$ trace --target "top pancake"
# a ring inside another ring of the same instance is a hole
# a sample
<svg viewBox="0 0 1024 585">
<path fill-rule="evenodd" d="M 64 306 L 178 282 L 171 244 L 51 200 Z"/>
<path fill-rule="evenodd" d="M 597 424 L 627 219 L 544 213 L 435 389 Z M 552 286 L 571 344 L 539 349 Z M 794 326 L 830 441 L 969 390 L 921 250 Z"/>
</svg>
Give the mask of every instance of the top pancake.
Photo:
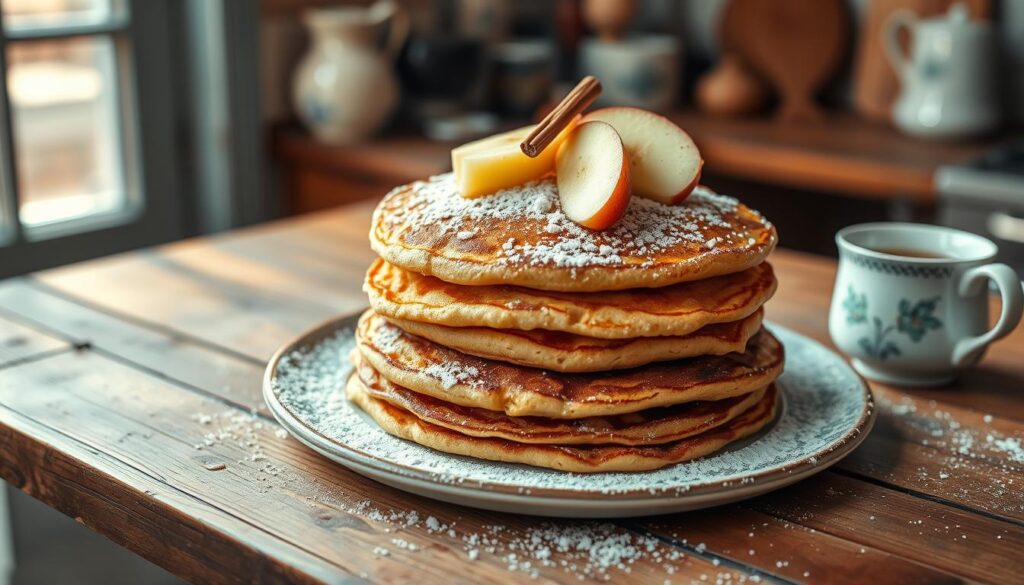
<svg viewBox="0 0 1024 585">
<path fill-rule="evenodd" d="M 370 233 L 371 248 L 387 261 L 403 268 L 458 284 L 475 285 L 510 284 L 545 290 L 588 292 L 662 286 L 741 271 L 761 263 L 777 243 L 775 228 L 762 215 L 729 197 L 718 195 L 700 186 L 682 203 L 670 206 L 638 197 L 632 198 L 624 216 L 611 229 L 593 231 L 575 224 L 561 212 L 556 184 L 550 178 L 474 199 L 461 198 L 450 173 L 394 189 L 384 198 L 375 211 Z"/>
</svg>

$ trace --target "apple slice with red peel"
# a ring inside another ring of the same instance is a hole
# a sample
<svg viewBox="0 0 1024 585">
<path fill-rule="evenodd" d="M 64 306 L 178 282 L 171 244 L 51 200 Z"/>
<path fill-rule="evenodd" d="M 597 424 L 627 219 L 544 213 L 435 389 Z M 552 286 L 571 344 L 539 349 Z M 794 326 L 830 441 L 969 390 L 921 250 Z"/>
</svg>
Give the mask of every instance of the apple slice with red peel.
<svg viewBox="0 0 1024 585">
<path fill-rule="evenodd" d="M 635 195 L 655 200 L 667 204 L 675 204 L 683 201 L 698 184 L 703 164 L 700 153 L 690 136 L 668 118 L 646 110 L 632 107 L 609 107 L 596 110 L 585 115 L 581 122 L 600 121 L 610 124 L 618 133 L 624 145 L 630 161 L 632 186 Z"/>
<path fill-rule="evenodd" d="M 569 219 L 582 226 L 593 229 L 606 229 L 615 223 L 625 212 L 631 195 L 629 162 L 623 143 L 615 129 L 607 123 L 595 121 L 578 125 L 558 148 L 556 159 L 556 171 L 557 183 L 562 210 Z"/>
</svg>

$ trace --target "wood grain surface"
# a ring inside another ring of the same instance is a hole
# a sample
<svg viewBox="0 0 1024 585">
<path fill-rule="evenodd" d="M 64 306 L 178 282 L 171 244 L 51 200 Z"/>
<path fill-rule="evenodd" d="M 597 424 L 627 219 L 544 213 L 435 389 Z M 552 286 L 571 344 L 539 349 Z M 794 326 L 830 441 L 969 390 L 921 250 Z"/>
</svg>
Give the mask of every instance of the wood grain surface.
<svg viewBox="0 0 1024 585">
<path fill-rule="evenodd" d="M 1024 570 L 1024 459 L 1011 447 L 1024 436 L 1024 333 L 1019 329 L 991 350 L 981 366 L 947 388 L 904 390 L 873 383 L 879 406 L 879 423 L 861 447 L 839 465 L 799 484 L 753 500 L 701 512 L 606 523 L 551 520 L 485 512 L 427 500 L 380 485 L 341 468 L 282 435 L 262 405 L 259 383 L 265 361 L 278 346 L 321 320 L 365 307 L 361 275 L 372 257 L 366 242 L 371 205 L 360 205 L 0 282 L 0 477 L 179 576 L 197 582 L 515 582 L 563 583 L 605 579 L 654 583 L 753 582 L 893 583 L 1016 582 Z M 826 318 L 835 266 L 831 260 L 779 250 L 772 257 L 781 287 L 767 308 L 769 318 L 828 344 Z M 587 552 L 555 550 L 546 565 L 524 550 L 533 539 L 568 533 L 633 544 L 640 554 L 618 567 L 588 568 Z"/>
</svg>

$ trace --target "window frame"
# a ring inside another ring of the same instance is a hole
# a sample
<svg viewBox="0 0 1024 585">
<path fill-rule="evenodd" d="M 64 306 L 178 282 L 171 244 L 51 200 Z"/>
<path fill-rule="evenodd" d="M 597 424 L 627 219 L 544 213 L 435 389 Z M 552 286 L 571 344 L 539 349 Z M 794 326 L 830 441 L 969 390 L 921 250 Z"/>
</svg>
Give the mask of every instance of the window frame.
<svg viewBox="0 0 1024 585">
<path fill-rule="evenodd" d="M 183 213 L 189 204 L 186 187 L 189 183 L 187 153 L 179 138 L 186 109 L 184 60 L 182 3 L 171 0 L 120 0 L 120 15 L 104 23 L 48 27 L 28 30 L 6 31 L 0 26 L 0 209 L 4 223 L 0 229 L 0 278 L 177 239 L 189 232 Z M 108 35 L 113 40 L 117 62 L 118 99 L 121 110 L 121 143 L 128 203 L 123 211 L 25 229 L 18 219 L 19 198 L 13 128 L 7 85 L 7 47 L 10 42 Z"/>
</svg>

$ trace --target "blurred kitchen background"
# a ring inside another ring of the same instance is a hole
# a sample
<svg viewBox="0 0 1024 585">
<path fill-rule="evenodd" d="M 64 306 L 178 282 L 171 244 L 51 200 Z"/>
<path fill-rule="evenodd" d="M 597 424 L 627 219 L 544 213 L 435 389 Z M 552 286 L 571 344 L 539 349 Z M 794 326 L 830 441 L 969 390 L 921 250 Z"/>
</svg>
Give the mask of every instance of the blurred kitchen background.
<svg viewBox="0 0 1024 585">
<path fill-rule="evenodd" d="M 1024 269 L 1024 144 L 1024 2 L 1005 0 L 523 0 L 406 0 L 374 2 L 327 0 L 2 0 L 4 82 L 0 96 L 0 276 L 14 275 L 115 252 L 378 197 L 397 184 L 448 170 L 450 146 L 537 119 L 583 74 L 594 74 L 604 83 L 603 103 L 633 104 L 663 112 L 692 134 L 706 159 L 704 183 L 759 207 L 779 225 L 783 246 L 833 255 L 832 233 L 842 226 L 860 221 L 893 219 L 943 222 L 983 233 L 1000 243 L 1009 262 Z"/>
<path fill-rule="evenodd" d="M 946 223 L 983 234 L 999 243 L 1005 261 L 1024 271 L 1024 0 L 417 0 L 370 2 L 321 0 L 2 0 L 0 103 L 0 278 L 141 247 L 381 197 L 396 185 L 448 170 L 451 146 L 538 119 L 585 73 L 604 82 L 603 103 L 630 104 L 664 112 L 693 136 L 706 160 L 703 182 L 763 210 L 778 226 L 785 247 L 834 256 L 833 233 L 849 223 L 890 219 Z M 11 493 L 10 515 L 0 501 L 0 583 L 79 582 L 173 582 L 172 578 L 21 494 Z"/>
</svg>

